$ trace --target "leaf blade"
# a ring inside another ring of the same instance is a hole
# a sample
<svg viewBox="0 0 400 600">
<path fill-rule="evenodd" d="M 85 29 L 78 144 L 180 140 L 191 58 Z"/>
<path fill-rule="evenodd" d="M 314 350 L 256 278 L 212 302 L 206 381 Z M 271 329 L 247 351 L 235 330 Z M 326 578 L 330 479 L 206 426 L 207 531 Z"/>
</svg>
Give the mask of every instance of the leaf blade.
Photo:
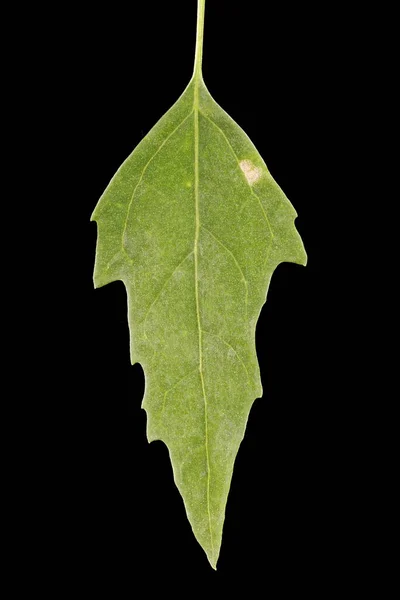
<svg viewBox="0 0 400 600">
<path fill-rule="evenodd" d="M 165 442 L 169 450 L 176 484 L 182 496 L 194 534 L 215 569 L 220 549 L 225 510 L 235 458 L 244 434 L 253 399 L 263 394 L 255 346 L 255 329 L 273 270 L 283 260 L 306 264 L 306 256 L 301 240 L 294 226 L 296 212 L 272 178 L 265 164 L 246 134 L 213 100 L 201 79 L 193 78 L 180 98 L 127 159 L 110 183 L 92 217 L 98 224 L 98 243 L 96 255 L 95 284 L 102 285 L 116 279 L 124 281 L 128 295 L 131 356 L 132 363 L 141 362 L 146 375 L 146 389 L 143 404 L 147 414 L 147 434 L 149 441 L 159 439 Z"/>
</svg>

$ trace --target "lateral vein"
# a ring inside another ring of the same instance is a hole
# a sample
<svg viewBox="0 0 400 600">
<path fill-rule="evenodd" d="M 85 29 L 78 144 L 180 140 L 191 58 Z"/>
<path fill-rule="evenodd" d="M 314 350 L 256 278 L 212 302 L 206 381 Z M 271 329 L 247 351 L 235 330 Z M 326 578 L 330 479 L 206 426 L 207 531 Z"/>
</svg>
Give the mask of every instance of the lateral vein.
<svg viewBox="0 0 400 600">
<path fill-rule="evenodd" d="M 172 136 L 175 134 L 191 115 L 193 113 L 193 109 L 175 128 L 164 140 L 157 149 L 152 155 L 144 167 L 142 171 L 139 179 L 136 185 L 133 190 L 131 198 L 128 205 L 126 217 L 122 233 L 121 240 L 122 249 L 126 252 L 124 244 L 124 239 L 131 208 L 136 192 L 139 186 L 143 179 L 145 173 L 150 164 L 156 156 L 161 150 Z"/>
<path fill-rule="evenodd" d="M 209 331 L 203 329 L 202 332 L 207 335 L 209 335 L 217 339 L 226 346 L 233 351 L 235 355 L 245 371 L 249 382 L 251 381 L 250 379 L 250 375 L 245 363 L 234 347 L 228 342 L 219 335 Z"/>
<path fill-rule="evenodd" d="M 150 305 L 146 312 L 145 316 L 142 321 L 144 329 L 145 331 L 147 319 L 153 307 L 170 281 L 174 275 L 179 269 L 193 253 L 193 250 L 187 254 L 180 262 L 175 268 L 171 274 L 167 277 L 156 295 Z"/>
<path fill-rule="evenodd" d="M 237 156 L 235 151 L 226 135 L 222 129 L 209 117 L 205 113 L 201 113 L 204 118 L 206 119 L 219 131 L 230 150 L 234 156 L 238 166 L 240 166 L 240 162 Z M 271 244 L 274 237 L 274 234 L 268 216 L 260 199 L 258 195 L 254 191 L 250 186 L 251 194 L 256 198 L 259 204 L 262 211 L 271 235 Z"/>
<path fill-rule="evenodd" d="M 233 253 L 214 233 L 202 225 L 201 228 L 209 234 L 225 252 L 229 256 L 233 259 L 235 265 L 241 276 L 241 280 L 243 283 L 245 290 L 245 315 L 247 320 L 248 298 L 248 283 L 238 261 Z"/>
</svg>

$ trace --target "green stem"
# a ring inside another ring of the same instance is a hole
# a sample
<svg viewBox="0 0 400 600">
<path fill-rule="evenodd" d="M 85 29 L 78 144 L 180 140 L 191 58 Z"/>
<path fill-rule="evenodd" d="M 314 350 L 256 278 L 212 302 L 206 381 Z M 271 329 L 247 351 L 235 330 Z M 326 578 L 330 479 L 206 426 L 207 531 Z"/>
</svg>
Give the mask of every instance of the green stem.
<svg viewBox="0 0 400 600">
<path fill-rule="evenodd" d="M 204 25 L 205 0 L 198 0 L 197 21 L 196 45 L 195 56 L 194 71 L 193 76 L 198 79 L 202 79 L 202 63 L 203 47 Z"/>
</svg>

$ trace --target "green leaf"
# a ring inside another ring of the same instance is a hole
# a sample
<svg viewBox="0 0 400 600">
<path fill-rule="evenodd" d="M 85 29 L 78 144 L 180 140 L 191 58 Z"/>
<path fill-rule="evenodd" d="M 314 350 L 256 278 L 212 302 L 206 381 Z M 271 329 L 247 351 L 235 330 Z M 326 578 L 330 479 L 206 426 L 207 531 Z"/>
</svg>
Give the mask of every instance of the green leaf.
<svg viewBox="0 0 400 600">
<path fill-rule="evenodd" d="M 213 100 L 203 82 L 201 66 L 205 0 L 199 0 L 196 57 L 193 77 L 181 97 L 141 142 L 116 173 L 99 201 L 92 218 L 99 225 L 94 280 L 96 288 L 118 279 L 124 282 L 128 295 L 131 361 L 141 363 L 145 372 L 146 388 L 143 406 L 147 413 L 147 435 L 149 440 L 164 440 L 169 450 L 175 482 L 182 496 L 193 531 L 214 569 L 219 555 L 226 504 L 234 463 L 253 401 L 263 394 L 255 346 L 255 329 L 273 271 L 280 262 L 288 261 L 306 265 L 306 255 L 300 238 L 294 226 L 295 211 L 272 177 L 253 144 L 242 130 Z"/>
</svg>

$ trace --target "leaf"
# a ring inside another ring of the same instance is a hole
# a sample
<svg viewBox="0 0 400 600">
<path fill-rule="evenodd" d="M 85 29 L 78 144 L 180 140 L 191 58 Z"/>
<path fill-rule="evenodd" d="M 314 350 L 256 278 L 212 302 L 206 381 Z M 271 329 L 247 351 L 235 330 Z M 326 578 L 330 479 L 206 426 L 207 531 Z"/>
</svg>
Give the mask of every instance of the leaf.
<svg viewBox="0 0 400 600">
<path fill-rule="evenodd" d="M 226 504 L 234 463 L 253 401 L 263 394 L 255 346 L 255 329 L 273 271 L 281 261 L 306 264 L 306 255 L 300 238 L 294 226 L 295 211 L 270 174 L 265 164 L 246 134 L 213 100 L 203 82 L 201 64 L 204 17 L 204 0 L 199 0 L 195 69 L 191 81 L 179 99 L 141 142 L 116 173 L 99 201 L 92 218 L 99 225 L 94 280 L 96 288 L 118 279 L 124 281 L 128 296 L 131 362 L 141 362 L 147 379 L 143 406 L 147 413 L 147 440 L 164 440 L 169 450 L 176 484 L 182 496 L 194 534 L 215 569 L 219 555 Z"/>
</svg>

